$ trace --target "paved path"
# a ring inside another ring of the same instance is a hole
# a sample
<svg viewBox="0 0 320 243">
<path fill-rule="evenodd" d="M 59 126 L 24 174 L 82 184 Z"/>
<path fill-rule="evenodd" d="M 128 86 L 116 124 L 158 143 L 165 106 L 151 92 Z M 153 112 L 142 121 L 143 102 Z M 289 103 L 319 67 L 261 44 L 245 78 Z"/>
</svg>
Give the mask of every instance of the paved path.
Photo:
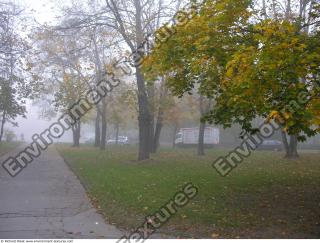
<svg viewBox="0 0 320 243">
<path fill-rule="evenodd" d="M 123 233 L 111 225 L 106 224 L 100 214 L 98 214 L 89 201 L 87 197 L 84 189 L 77 178 L 70 170 L 56 150 L 53 147 L 47 152 L 33 162 L 20 174 L 15 178 L 11 178 L 0 166 L 0 238 L 15 239 L 36 238 L 36 239 L 57 238 L 117 238 L 122 237 Z M 7 157 L 2 157 L 1 162 Z"/>
</svg>

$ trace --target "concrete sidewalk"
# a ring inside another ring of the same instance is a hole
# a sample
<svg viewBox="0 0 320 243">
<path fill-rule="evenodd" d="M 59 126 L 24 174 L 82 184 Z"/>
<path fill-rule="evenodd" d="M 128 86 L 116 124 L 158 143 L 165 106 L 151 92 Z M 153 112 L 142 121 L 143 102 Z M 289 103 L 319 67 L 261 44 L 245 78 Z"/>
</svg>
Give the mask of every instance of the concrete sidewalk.
<svg viewBox="0 0 320 243">
<path fill-rule="evenodd" d="M 111 225 L 105 223 L 101 215 L 96 212 L 86 195 L 85 191 L 77 178 L 69 169 L 55 148 L 50 148 L 47 152 L 30 164 L 16 178 L 11 178 L 4 169 L 0 166 L 0 238 L 4 239 L 22 239 L 29 238 L 33 239 L 62 238 L 120 238 L 124 233 Z M 2 162 L 6 159 L 8 155 L 1 157 L 0 161 Z"/>
</svg>

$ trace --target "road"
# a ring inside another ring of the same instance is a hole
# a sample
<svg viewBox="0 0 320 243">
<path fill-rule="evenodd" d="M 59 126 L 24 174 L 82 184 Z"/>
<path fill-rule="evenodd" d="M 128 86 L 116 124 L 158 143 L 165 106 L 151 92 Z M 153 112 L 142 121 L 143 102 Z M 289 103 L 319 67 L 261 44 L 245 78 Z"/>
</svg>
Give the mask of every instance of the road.
<svg viewBox="0 0 320 243">
<path fill-rule="evenodd" d="M 15 178 L 11 178 L 4 169 L 0 166 L 0 238 L 4 239 L 43 239 L 66 238 L 70 239 L 93 238 L 118 238 L 124 234 L 112 225 L 106 223 L 101 215 L 97 213 L 87 197 L 84 189 L 78 179 L 70 170 L 62 158 L 54 148 L 51 148 L 31 164 Z M 2 156 L 0 160 L 2 162 L 6 157 Z"/>
</svg>

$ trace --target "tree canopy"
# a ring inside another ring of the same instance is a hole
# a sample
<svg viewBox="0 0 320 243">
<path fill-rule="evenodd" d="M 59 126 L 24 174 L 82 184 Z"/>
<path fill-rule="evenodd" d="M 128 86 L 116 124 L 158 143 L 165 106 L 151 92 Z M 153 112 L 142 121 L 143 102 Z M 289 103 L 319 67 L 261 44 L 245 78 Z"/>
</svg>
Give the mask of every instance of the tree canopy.
<svg viewBox="0 0 320 243">
<path fill-rule="evenodd" d="M 177 33 L 159 48 L 155 48 L 147 59 L 144 68 L 145 73 L 153 78 L 165 74 L 169 76 L 168 85 L 174 93 L 180 97 L 187 93 L 198 92 L 215 100 L 215 106 L 202 118 L 209 122 L 229 127 L 233 124 L 240 124 L 244 132 L 256 133 L 258 129 L 251 124 L 256 117 L 264 117 L 266 122 L 274 120 L 281 125 L 284 132 L 302 141 L 308 136 L 313 136 L 320 132 L 319 123 L 320 43 L 319 32 L 319 4 L 309 1 L 304 5 L 300 5 L 300 13 L 295 13 L 289 1 L 285 13 L 277 12 L 277 6 L 273 6 L 273 13 L 269 16 L 265 5 L 261 12 L 256 10 L 253 2 L 244 0 L 240 1 L 219 0 L 206 2 L 194 18 L 185 26 L 176 26 Z"/>
</svg>

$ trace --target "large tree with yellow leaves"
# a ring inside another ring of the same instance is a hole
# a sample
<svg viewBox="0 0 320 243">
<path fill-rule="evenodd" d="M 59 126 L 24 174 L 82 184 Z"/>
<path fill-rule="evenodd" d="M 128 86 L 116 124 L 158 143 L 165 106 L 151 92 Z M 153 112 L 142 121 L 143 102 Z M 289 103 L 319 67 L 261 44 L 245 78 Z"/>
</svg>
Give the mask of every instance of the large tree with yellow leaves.
<svg viewBox="0 0 320 243">
<path fill-rule="evenodd" d="M 319 131 L 319 94 L 320 88 L 319 83 L 320 43 L 315 35 L 309 35 L 300 31 L 298 25 L 284 20 L 278 21 L 267 20 L 256 25 L 254 29 L 253 41 L 248 45 L 242 45 L 234 55 L 232 59 L 227 65 L 221 94 L 217 99 L 217 108 L 208 115 L 208 120 L 224 124 L 239 123 L 247 131 L 256 131 L 251 125 L 251 120 L 258 116 L 266 117 L 266 121 L 273 119 L 281 125 L 287 157 L 292 158 L 297 157 L 297 141 L 304 141 L 307 136 L 315 136 Z M 286 134 L 291 137 L 288 143 Z"/>
<path fill-rule="evenodd" d="M 236 123 L 240 124 L 245 132 L 255 133 L 258 129 L 252 126 L 252 120 L 258 117 L 264 117 L 266 121 L 274 120 L 281 125 L 287 157 L 293 158 L 297 157 L 297 142 L 305 140 L 307 136 L 315 136 L 319 131 L 319 111 L 320 41 L 318 28 L 319 18 L 319 6 L 315 3 L 309 1 L 308 20 L 303 19 L 307 11 L 305 6 L 301 7 L 300 15 L 294 15 L 293 7 L 288 4 L 285 13 L 281 15 L 276 10 L 277 6 L 273 6 L 273 13 L 268 14 L 265 8 L 261 17 L 250 1 L 240 1 L 217 0 L 205 3 L 199 13 L 185 26 L 177 26 L 175 35 L 159 48 L 155 49 L 146 61 L 144 70 L 151 75 L 169 75 L 168 84 L 177 96 L 181 96 L 186 93 L 192 93 L 197 89 L 202 94 L 215 99 L 215 107 L 204 117 L 208 121 L 228 127 Z M 286 140 L 289 134 L 290 141 Z"/>
</svg>

